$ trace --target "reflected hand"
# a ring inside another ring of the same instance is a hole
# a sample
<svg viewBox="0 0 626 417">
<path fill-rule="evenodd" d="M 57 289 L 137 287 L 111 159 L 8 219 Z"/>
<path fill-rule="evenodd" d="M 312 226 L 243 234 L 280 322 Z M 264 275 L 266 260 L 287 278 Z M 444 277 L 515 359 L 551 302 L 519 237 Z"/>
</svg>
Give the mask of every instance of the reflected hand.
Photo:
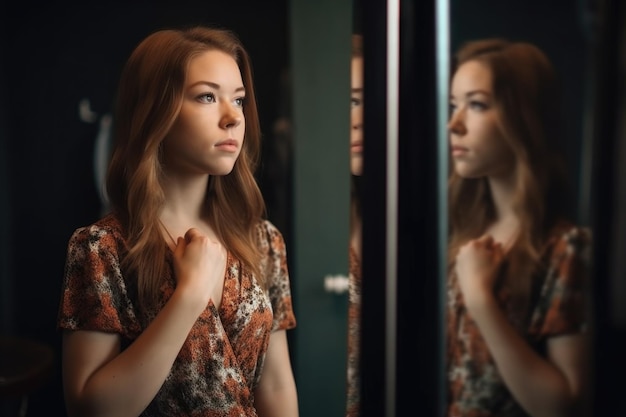
<svg viewBox="0 0 626 417">
<path fill-rule="evenodd" d="M 489 235 L 484 235 L 479 238 L 471 240 L 461 247 L 456 258 L 455 269 L 458 279 L 460 288 L 466 303 L 468 306 L 478 302 L 488 296 L 493 295 L 493 290 L 497 274 L 501 266 L 504 254 L 504 252 L 501 244 L 494 241 L 493 237 Z"/>
</svg>

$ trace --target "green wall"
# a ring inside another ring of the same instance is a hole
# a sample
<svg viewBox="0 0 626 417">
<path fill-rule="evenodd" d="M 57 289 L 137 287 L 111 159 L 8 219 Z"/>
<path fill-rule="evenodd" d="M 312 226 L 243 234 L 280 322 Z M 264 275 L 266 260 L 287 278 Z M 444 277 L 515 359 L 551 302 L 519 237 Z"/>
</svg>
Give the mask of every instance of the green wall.
<svg viewBox="0 0 626 417">
<path fill-rule="evenodd" d="M 348 0 L 323 0 L 319 1 L 291 0 L 290 10 L 292 98 L 294 154 L 293 159 L 294 180 L 293 185 L 293 243 L 294 251 L 291 255 L 294 306 L 298 322 L 293 341 L 294 367 L 299 392 L 300 416 L 331 417 L 345 415 L 345 395 L 347 316 L 347 294 L 335 294 L 324 291 L 324 279 L 325 275 L 348 274 L 349 177 L 350 63 L 350 51 L 352 27 L 352 2 Z"/>
</svg>

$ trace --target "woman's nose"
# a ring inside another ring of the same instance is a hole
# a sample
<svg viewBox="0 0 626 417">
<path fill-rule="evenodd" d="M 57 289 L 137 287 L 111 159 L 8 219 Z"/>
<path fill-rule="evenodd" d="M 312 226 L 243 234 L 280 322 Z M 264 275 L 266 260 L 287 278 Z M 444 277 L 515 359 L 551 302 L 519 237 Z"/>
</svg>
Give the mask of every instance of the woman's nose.
<svg viewBox="0 0 626 417">
<path fill-rule="evenodd" d="M 466 130 L 462 115 L 462 111 L 458 110 L 453 112 L 448 123 L 448 130 L 452 133 L 460 135 L 461 134 L 465 134 Z"/>
<path fill-rule="evenodd" d="M 240 125 L 243 119 L 243 115 L 241 111 L 237 109 L 234 109 L 232 105 L 227 105 L 222 116 L 221 123 L 220 123 L 222 128 L 232 128 L 236 127 Z"/>
<path fill-rule="evenodd" d="M 351 125 L 352 129 L 361 129 L 363 125 L 363 114 L 362 109 L 358 108 L 353 108 L 351 111 Z"/>
</svg>

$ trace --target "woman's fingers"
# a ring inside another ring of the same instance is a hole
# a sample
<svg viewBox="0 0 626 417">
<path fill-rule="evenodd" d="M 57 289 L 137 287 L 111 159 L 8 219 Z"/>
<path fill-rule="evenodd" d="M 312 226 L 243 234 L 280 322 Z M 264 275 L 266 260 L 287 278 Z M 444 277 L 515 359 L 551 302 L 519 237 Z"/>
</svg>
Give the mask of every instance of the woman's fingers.
<svg viewBox="0 0 626 417">
<path fill-rule="evenodd" d="M 185 234 L 185 240 L 187 244 L 196 239 L 205 239 L 210 243 L 214 245 L 218 246 L 222 245 L 218 242 L 220 241 L 215 241 L 211 239 L 202 233 L 199 229 L 195 228 L 189 228 Z"/>
<path fill-rule="evenodd" d="M 184 238 L 180 237 L 177 238 L 176 246 L 174 252 L 175 256 L 178 257 L 182 256 L 186 248 L 187 242 Z"/>
<path fill-rule="evenodd" d="M 491 242 L 493 241 L 493 237 L 489 234 L 485 234 L 476 239 L 476 240 L 480 242 L 487 243 L 487 242 Z"/>
<path fill-rule="evenodd" d="M 475 240 L 476 241 L 474 242 L 487 248 L 490 249 L 493 247 L 495 241 L 494 240 L 492 236 L 488 234 L 485 234 Z"/>
<path fill-rule="evenodd" d="M 184 236 L 187 243 L 189 243 L 195 238 L 201 237 L 203 236 L 201 232 L 196 228 L 192 228 L 188 229 Z"/>
</svg>

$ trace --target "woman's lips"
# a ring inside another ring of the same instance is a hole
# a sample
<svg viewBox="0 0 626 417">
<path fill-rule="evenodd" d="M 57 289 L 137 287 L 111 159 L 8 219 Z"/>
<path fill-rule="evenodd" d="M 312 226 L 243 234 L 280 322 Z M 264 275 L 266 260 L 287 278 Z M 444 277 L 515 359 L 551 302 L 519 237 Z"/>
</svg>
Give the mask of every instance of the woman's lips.
<svg viewBox="0 0 626 417">
<path fill-rule="evenodd" d="M 216 144 L 215 147 L 223 151 L 230 152 L 235 152 L 239 149 L 238 143 L 236 140 L 232 139 L 227 139 Z"/>
<path fill-rule="evenodd" d="M 362 153 L 363 151 L 363 147 L 362 143 L 353 143 L 355 144 L 351 144 L 351 152 L 354 153 Z"/>
<path fill-rule="evenodd" d="M 456 145 L 451 147 L 451 152 L 453 156 L 460 156 L 465 154 L 468 152 L 468 148 L 461 146 Z"/>
</svg>

